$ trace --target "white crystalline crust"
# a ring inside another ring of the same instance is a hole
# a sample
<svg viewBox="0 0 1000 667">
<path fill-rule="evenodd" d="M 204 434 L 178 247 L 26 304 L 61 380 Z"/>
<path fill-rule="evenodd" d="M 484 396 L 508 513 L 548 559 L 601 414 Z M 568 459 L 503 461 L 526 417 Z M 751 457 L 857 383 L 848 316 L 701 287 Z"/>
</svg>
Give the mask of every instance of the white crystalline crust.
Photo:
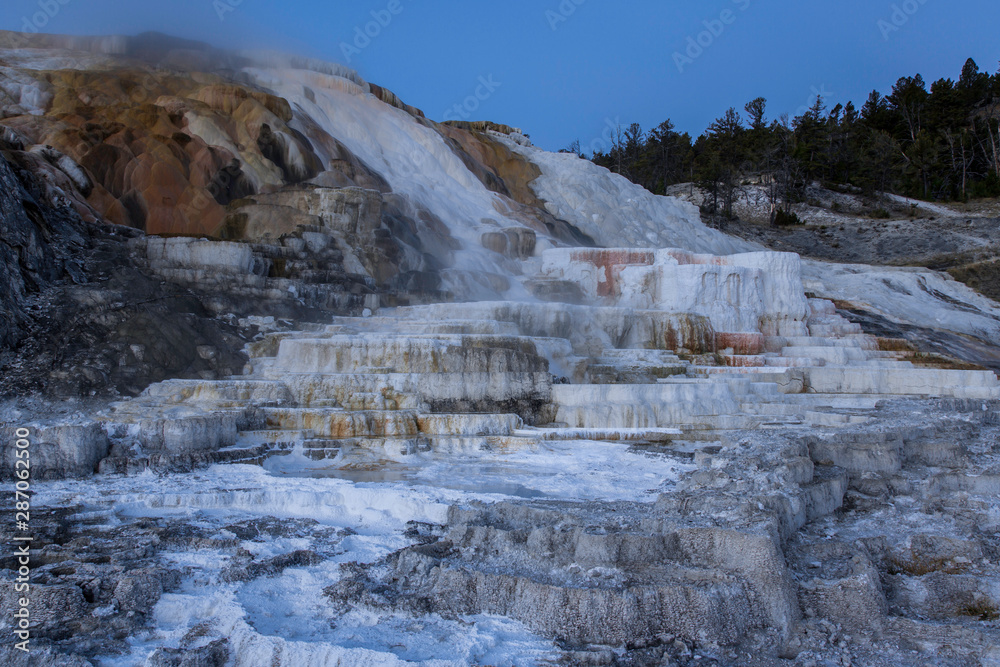
<svg viewBox="0 0 1000 667">
<path fill-rule="evenodd" d="M 151 474 L 102 481 L 99 487 L 83 481 L 40 484 L 35 503 L 53 506 L 78 503 L 111 508 L 123 516 L 176 518 L 215 528 L 223 538 L 228 524 L 268 515 L 283 521 L 314 519 L 324 526 L 357 531 L 339 544 L 340 554 L 318 565 L 287 569 L 278 576 L 239 584 L 214 581 L 228 560 L 224 553 L 208 550 L 167 553 L 174 566 L 187 569 L 190 576 L 178 591 L 164 594 L 154 610 L 156 632 L 134 640 L 131 655 L 102 657 L 101 664 L 116 666 L 139 664 L 158 646 L 173 645 L 198 626 L 212 637 L 228 637 L 234 665 L 361 665 L 384 666 L 410 664 L 445 667 L 479 664 L 530 665 L 557 654 L 555 646 L 514 621 L 484 615 L 449 621 L 434 615 L 415 617 L 359 610 L 334 618 L 322 591 L 342 578 L 341 563 L 375 561 L 411 543 L 401 534 L 409 521 L 446 524 L 449 505 L 470 500 L 492 502 L 517 489 L 568 499 L 655 500 L 650 492 L 666 481 L 676 479 L 686 466 L 627 453 L 627 445 L 567 442 L 546 444 L 534 452 L 501 453 L 486 461 L 480 456 L 431 460 L 409 484 L 362 483 L 298 476 L 323 468 L 305 458 L 287 457 L 272 467 L 273 473 L 256 466 L 217 466 L 196 474 L 159 477 Z M 241 546 L 261 559 L 299 549 L 324 547 L 303 537 L 244 542 Z M 108 513 L 109 526 L 119 520 Z"/>
<path fill-rule="evenodd" d="M 683 250 L 665 249 L 646 254 L 624 249 L 589 250 L 581 249 L 551 249 L 543 252 L 541 275 L 547 278 L 568 281 L 579 285 L 585 295 L 594 303 L 635 309 L 698 314 L 708 318 L 718 332 L 759 332 L 768 335 L 805 335 L 804 324 L 809 310 L 802 286 L 799 255 L 789 253 L 759 252 L 722 256 L 693 254 Z"/>
<path fill-rule="evenodd" d="M 4 116 L 22 114 L 41 115 L 53 99 L 53 95 L 50 91 L 49 87 L 32 77 L 6 66 L 0 68 L 0 110 L 4 111 Z"/>
<path fill-rule="evenodd" d="M 248 274 L 252 273 L 254 268 L 254 256 L 250 246 L 242 243 L 218 242 L 209 242 L 201 239 L 187 238 L 170 238 L 152 237 L 141 240 L 152 269 L 174 269 L 211 270 L 223 273 Z"/>
<path fill-rule="evenodd" d="M 663 248 L 674 247 L 698 253 L 724 255 L 761 251 L 761 246 L 726 235 L 703 224 L 695 206 L 673 198 L 654 195 L 624 178 L 570 154 L 550 153 L 534 148 L 517 147 L 511 142 L 511 146 L 541 167 L 543 174 L 531 184 L 553 214 L 577 226 L 605 247 Z M 1000 309 L 997 304 L 945 275 L 925 269 L 841 265 L 827 262 L 805 261 L 802 266 L 806 289 L 821 298 L 847 300 L 862 304 L 896 322 L 918 326 L 936 328 L 974 335 L 985 340 L 997 340 L 1000 335 Z"/>
<path fill-rule="evenodd" d="M 284 97 L 386 179 L 396 193 L 404 195 L 411 205 L 422 207 L 441 219 L 454 237 L 462 242 L 463 250 L 458 253 L 455 268 L 473 274 L 485 270 L 508 276 L 499 256 L 482 247 L 480 240 L 483 231 L 506 227 L 522 227 L 523 223 L 498 213 L 499 198 L 482 184 L 445 142 L 442 136 L 407 113 L 383 103 L 355 81 L 319 72 L 296 69 L 251 69 L 246 72 L 258 83 Z M 446 276 L 446 287 L 467 298 L 497 296 L 485 287 L 452 281 Z M 526 296 L 515 282 L 511 296 Z M 323 163 L 329 163 L 329 156 L 320 154 Z M 306 95 L 306 88 L 313 92 L 311 96 Z"/>
<path fill-rule="evenodd" d="M 986 341 L 1000 341 L 1000 305 L 944 274 L 920 268 L 890 267 L 838 264 L 806 260 L 803 263 L 803 281 L 806 289 L 824 297 L 858 304 L 895 322 L 971 335 Z"/>
<path fill-rule="evenodd" d="M 222 576 L 237 550 L 169 551 L 163 556 L 185 572 L 181 587 L 162 596 L 153 611 L 154 631 L 133 640 L 131 654 L 101 660 L 108 665 L 141 664 L 156 647 L 179 645 L 193 636 L 229 638 L 232 665 L 392 665 L 539 664 L 557 656 L 557 645 L 510 619 L 478 615 L 455 618 L 366 608 L 338 611 L 325 591 L 347 577 L 340 565 L 376 563 L 414 543 L 414 524 L 453 525 L 456 513 L 524 501 L 591 508 L 607 503 L 669 506 L 669 493 L 725 464 L 721 435 L 775 427 L 832 428 L 866 423 L 880 398 L 896 395 L 996 400 L 1000 389 L 994 373 L 919 368 L 899 354 L 884 351 L 822 296 L 852 302 L 892 320 L 997 339 L 1000 317 L 996 304 L 933 272 L 802 262 L 797 255 L 771 252 L 704 226 L 694 206 L 648 192 L 586 161 L 509 143 L 543 170 L 533 186 L 552 214 L 575 225 L 604 248 L 563 248 L 543 237 L 535 257 L 518 266 L 481 245 L 483 230 L 519 226 L 432 127 L 371 95 L 372 87 L 350 71 L 266 55 L 246 74 L 289 100 L 300 116 L 308 116 L 386 179 L 404 203 L 440 219 L 462 246 L 445 287 L 473 303 L 446 303 L 384 310 L 254 342 L 243 378 L 165 381 L 103 415 L 101 427 L 40 430 L 39 460 L 77 475 L 164 460 L 262 462 L 213 467 L 186 475 L 104 477 L 98 485 L 82 482 L 39 483 L 38 505 L 86 507 L 91 522 L 103 516 L 108 527 L 138 516 L 180 520 L 227 541 L 235 538 L 235 523 L 267 517 L 335 529 L 322 537 L 306 532 L 240 541 L 239 549 L 262 560 L 301 551 L 320 551 L 319 564 L 290 566 L 270 575 L 231 579 Z M 182 239 L 151 239 L 143 244 L 150 266 L 166 275 L 251 282 L 259 270 L 249 245 Z M 821 478 L 804 447 L 769 486 L 811 485 L 788 511 L 802 525 L 839 507 L 847 487 L 846 472 Z M 511 279 L 506 302 L 473 278 L 486 270 Z M 19 105 L 42 105 L 45 91 L 17 84 L 6 94 Z M 581 303 L 542 302 L 527 291 L 546 287 Z M 728 553 L 749 570 L 757 565 L 741 546 Z M 645 454 L 662 444 L 691 458 Z M 733 469 L 716 477 L 721 490 L 733 474 L 754 474 Z M 593 568 L 597 575 L 619 576 L 614 568 Z M 792 619 L 774 614 L 774 625 L 789 626 Z"/>
<path fill-rule="evenodd" d="M 721 255 L 762 250 L 760 246 L 723 234 L 704 225 L 695 206 L 672 197 L 656 196 L 625 178 L 572 154 L 547 152 L 540 149 L 520 147 L 510 142 L 515 149 L 542 169 L 542 176 L 532 183 L 533 188 L 552 214 L 577 226 L 603 247 L 680 248 L 693 252 Z"/>
</svg>

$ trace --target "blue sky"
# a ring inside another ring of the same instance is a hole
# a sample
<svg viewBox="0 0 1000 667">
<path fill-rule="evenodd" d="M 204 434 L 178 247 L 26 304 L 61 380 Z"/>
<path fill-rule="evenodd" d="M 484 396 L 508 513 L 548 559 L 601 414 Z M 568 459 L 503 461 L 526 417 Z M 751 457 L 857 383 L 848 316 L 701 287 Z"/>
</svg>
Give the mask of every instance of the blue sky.
<svg viewBox="0 0 1000 667">
<path fill-rule="evenodd" d="M 989 73 L 997 71 L 1000 54 L 1000 4 L 994 0 L 825 0 L 713 0 L 695 3 L 670 0 L 509 0 L 502 2 L 407 0 L 302 1 L 288 0 L 178 0 L 163 2 L 95 0 L 6 0 L 0 27 L 15 30 L 32 21 L 46 32 L 82 34 L 132 34 L 150 29 L 208 41 L 220 46 L 275 48 L 348 63 L 367 79 L 389 88 L 434 119 L 466 115 L 522 127 L 540 147 L 558 150 L 578 138 L 585 147 L 600 136 L 608 123 L 638 121 L 647 129 L 670 117 L 680 129 L 696 135 L 731 105 L 739 108 L 758 95 L 768 99 L 769 117 L 795 113 L 822 92 L 831 105 L 851 99 L 860 104 L 874 87 L 886 92 L 898 77 L 920 72 L 929 82 L 944 76 L 957 78 L 965 59 L 972 56 Z M 357 38 L 367 28 L 373 39 Z"/>
</svg>

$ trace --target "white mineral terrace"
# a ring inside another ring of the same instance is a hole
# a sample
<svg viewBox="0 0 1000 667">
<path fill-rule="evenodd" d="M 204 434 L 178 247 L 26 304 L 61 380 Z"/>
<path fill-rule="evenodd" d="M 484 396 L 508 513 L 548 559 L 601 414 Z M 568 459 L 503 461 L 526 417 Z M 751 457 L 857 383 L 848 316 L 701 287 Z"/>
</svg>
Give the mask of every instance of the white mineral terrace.
<svg viewBox="0 0 1000 667">
<path fill-rule="evenodd" d="M 238 355 L 192 379 L 162 381 L 94 416 L 67 408 L 28 424 L 32 431 L 33 619 L 105 667 L 225 664 L 229 667 L 535 666 L 628 664 L 1000 666 L 1000 384 L 995 373 L 915 353 L 907 341 L 875 338 L 838 313 L 950 350 L 993 350 L 1000 337 L 1000 305 L 945 275 L 921 268 L 842 265 L 776 252 L 705 226 L 694 204 L 653 193 L 576 155 L 537 150 L 520 132 L 487 134 L 436 125 L 341 66 L 248 52 L 236 79 L 287 100 L 290 121 L 267 111 L 284 167 L 264 158 L 260 142 L 233 139 L 261 122 L 199 102 L 184 113 L 184 133 L 232 155 L 255 194 L 229 204 L 240 241 L 129 235 L 130 262 L 179 294 L 189 288 L 222 330 L 262 331 L 246 348 L 247 366 L 230 377 Z M 117 70 L 127 42 L 111 37 L 94 54 L 51 48 L 5 49 L 3 73 L 16 114 L 45 115 L 53 100 L 52 69 Z M 0 598 L 0 630 L 9 633 L 17 598 L 9 589 Z M 88 180 L 84 170 L 62 155 L 65 187 Z M 89 303 L 97 315 L 117 315 L 117 296 Z M 222 346 L 197 344 L 200 360 L 217 359 Z M 9 444 L 20 438 L 4 413 L 0 435 Z M 165 114 L 177 101 L 166 95 L 155 102 Z"/>
<path fill-rule="evenodd" d="M 797 255 L 762 252 L 719 257 L 668 250 L 557 249 L 544 252 L 537 281 L 575 282 L 595 305 L 530 302 L 490 302 L 439 304 L 384 310 L 370 318 L 341 318 L 311 331 L 273 335 L 251 346 L 251 362 L 244 376 L 218 381 L 176 380 L 152 386 L 138 399 L 119 404 L 107 420 L 112 428 L 138 428 L 169 452 L 269 444 L 300 450 L 312 458 L 351 464 L 405 459 L 416 454 L 491 451 L 498 447 L 528 451 L 546 441 L 567 439 L 620 441 L 692 436 L 705 439 L 712 430 L 795 424 L 833 425 L 866 419 L 856 411 L 884 397 L 904 395 L 986 399 L 1000 397 L 1000 387 L 993 372 L 918 368 L 895 352 L 879 352 L 876 341 L 836 314 L 831 302 L 805 297 Z"/>
<path fill-rule="evenodd" d="M 103 417 L 108 433 L 136 438 L 148 457 L 208 455 L 229 462 L 192 475 L 112 477 L 99 488 L 76 482 L 53 483 L 43 491 L 46 502 L 105 507 L 89 517 L 113 525 L 119 515 L 180 518 L 226 537 L 231 524 L 272 516 L 284 522 L 310 521 L 292 537 L 242 542 L 259 560 L 308 547 L 325 560 L 244 583 L 227 583 L 228 552 L 208 550 L 173 553 L 171 563 L 188 573 L 179 590 L 164 595 L 155 608 L 156 631 L 134 640 L 132 655 L 107 658 L 102 664 L 124 666 L 197 631 L 229 639 L 237 664 L 384 665 L 539 664 L 560 654 L 552 640 L 564 607 L 539 615 L 548 594 L 542 582 L 585 575 L 617 590 L 619 571 L 587 563 L 579 545 L 576 562 L 543 563 L 485 561 L 474 585 L 459 568 L 437 585 L 481 591 L 490 586 L 513 587 L 532 611 L 481 601 L 490 614 L 465 614 L 459 622 L 435 614 L 413 617 L 358 608 L 343 614 L 324 602 L 326 591 L 344 579 L 343 563 L 374 563 L 413 543 L 406 533 L 414 524 L 455 524 L 458 508 L 502 506 L 507 502 L 558 501 L 584 512 L 588 501 L 652 504 L 699 468 L 711 467 L 725 431 L 807 427 L 835 429 L 865 423 L 881 399 L 906 396 L 1000 399 L 1000 385 L 993 373 L 918 368 L 838 316 L 831 302 L 805 297 L 797 255 L 757 253 L 718 257 L 676 251 L 562 249 L 546 251 L 529 281 L 577 284 L 591 305 L 512 301 L 439 304 L 380 310 L 369 317 L 336 319 L 300 332 L 270 334 L 248 346 L 251 359 L 244 375 L 220 380 L 172 380 L 151 386 L 141 397 L 117 404 Z M 782 577 L 784 558 L 750 529 L 717 538 L 696 526 L 675 529 L 679 542 L 706 559 L 704 568 L 673 579 L 669 569 L 649 582 L 649 598 L 662 606 L 633 612 L 691 632 L 691 606 L 713 608 L 707 632 L 727 643 L 760 624 L 786 625 L 791 604 L 775 593 L 768 607 L 748 611 L 743 587 L 717 583 L 717 568 L 770 592 L 769 577 Z M 845 473 L 821 473 L 808 458 L 792 457 L 778 470 L 800 494 L 787 509 L 783 535 L 838 508 L 847 486 Z M 617 602 L 600 591 L 567 583 L 564 591 L 589 610 Z M 452 540 L 505 540 L 495 529 L 459 523 Z M 599 622 L 582 621 L 579 630 L 612 645 L 620 637 Z M 404 580 L 423 566 L 412 556 L 395 564 Z M 745 570 L 744 557 L 756 549 L 764 570 Z M 645 454 L 646 447 L 667 448 L 675 458 Z M 88 430 L 63 438 L 84 440 Z"/>
</svg>

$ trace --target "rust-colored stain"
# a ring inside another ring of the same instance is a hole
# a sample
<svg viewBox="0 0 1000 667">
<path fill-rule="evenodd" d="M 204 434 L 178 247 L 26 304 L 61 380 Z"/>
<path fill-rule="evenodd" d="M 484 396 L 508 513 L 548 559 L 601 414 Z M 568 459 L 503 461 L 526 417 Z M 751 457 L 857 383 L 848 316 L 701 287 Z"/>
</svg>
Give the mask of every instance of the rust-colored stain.
<svg viewBox="0 0 1000 667">
<path fill-rule="evenodd" d="M 765 365 L 763 357 L 742 355 L 721 355 L 727 366 L 734 367 L 750 368 L 761 367 Z"/>
<path fill-rule="evenodd" d="M 723 256 L 699 255 L 681 250 L 669 249 L 664 252 L 669 256 L 677 261 L 681 265 L 700 265 L 723 266 L 731 266 L 730 258 Z"/>
<path fill-rule="evenodd" d="M 735 355 L 757 355 L 761 354 L 765 351 L 764 338 L 763 334 L 759 333 L 744 333 L 716 332 L 716 350 L 723 350 L 732 348 Z"/>
<path fill-rule="evenodd" d="M 614 296 L 619 294 L 618 284 L 621 270 L 627 266 L 646 265 L 652 265 L 655 260 L 655 252 L 642 250 L 609 250 L 596 249 L 575 251 L 571 255 L 571 261 L 590 263 L 599 269 L 603 269 L 606 280 L 598 283 L 597 292 L 598 296 Z"/>
</svg>

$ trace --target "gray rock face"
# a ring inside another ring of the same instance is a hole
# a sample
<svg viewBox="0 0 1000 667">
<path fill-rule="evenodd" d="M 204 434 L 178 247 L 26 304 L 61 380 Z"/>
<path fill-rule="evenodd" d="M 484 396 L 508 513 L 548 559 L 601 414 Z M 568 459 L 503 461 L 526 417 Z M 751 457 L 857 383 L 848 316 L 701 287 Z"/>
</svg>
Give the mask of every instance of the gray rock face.
<svg viewBox="0 0 1000 667">
<path fill-rule="evenodd" d="M 100 461 L 108 455 L 110 446 L 107 436 L 98 423 L 71 424 L 0 426 L 0 455 L 2 459 L 0 466 L 0 478 L 13 480 L 16 471 L 18 430 L 25 427 L 30 431 L 27 439 L 30 444 L 27 450 L 30 463 L 31 477 L 35 479 L 59 479 L 69 477 L 87 477 L 94 474 Z"/>
<path fill-rule="evenodd" d="M 721 447 L 705 447 L 693 455 L 701 467 L 654 504 L 515 501 L 451 508 L 446 526 L 434 532 L 415 526 L 418 543 L 370 567 L 348 568 L 348 576 L 325 592 L 335 608 L 363 607 L 458 617 L 481 612 L 514 617 L 542 635 L 558 638 L 567 648 L 599 645 L 662 646 L 662 636 L 693 646 L 724 646 L 722 664 L 779 664 L 749 660 L 763 649 L 788 659 L 831 658 L 875 665 L 911 664 L 902 656 L 915 643 L 909 633 L 926 634 L 927 646 L 917 651 L 942 660 L 912 664 L 988 664 L 998 606 L 997 541 L 976 532 L 991 522 L 974 501 L 948 496 L 961 528 L 946 528 L 934 519 L 925 527 L 906 509 L 894 523 L 881 516 L 892 503 L 922 513 L 939 501 L 927 473 L 989 460 L 995 431 L 988 416 L 996 406 L 946 401 L 920 404 L 930 417 L 913 421 L 907 404 L 881 410 L 879 430 L 861 426 L 811 436 L 806 432 L 769 437 L 749 432 L 736 433 Z M 947 456 L 943 468 L 927 468 L 957 438 L 962 438 L 964 463 Z M 944 638 L 962 635 L 969 644 L 959 651 L 946 648 Z M 629 654 L 639 664 L 658 664 L 659 656 L 648 663 L 636 647 Z M 620 664 L 588 650 L 592 664 Z M 944 631 L 922 619 L 965 625 Z M 989 486 L 969 487 L 970 493 L 989 494 Z M 834 460 L 850 468 L 830 467 Z"/>
<path fill-rule="evenodd" d="M 739 643 L 750 630 L 786 626 L 798 615 L 784 561 L 773 534 L 727 530 L 691 521 L 676 522 L 637 506 L 619 505 L 588 511 L 583 508 L 511 505 L 503 503 L 480 511 L 454 511 L 448 534 L 433 544 L 415 547 L 395 555 L 393 580 L 404 600 L 417 599 L 439 613 L 456 615 L 486 612 L 517 618 L 536 631 L 574 645 L 600 644 L 615 645 L 645 640 L 667 633 L 687 639 L 732 644 Z"/>
<path fill-rule="evenodd" d="M 78 183 L 58 169 L 66 156 L 52 163 L 9 142 L 0 157 L 0 282 L 6 286 L 0 296 L 0 395 L 23 395 L 38 391 L 59 397 L 114 393 L 136 393 L 153 381 L 176 375 L 233 372 L 244 365 L 236 328 L 208 318 L 204 303 L 174 287 L 149 279 L 130 262 L 124 240 L 137 233 L 126 229 L 85 224 L 73 207 L 83 206 Z M 198 348 L 213 348 L 217 353 L 208 359 L 199 357 Z M 53 172 L 63 174 L 59 187 L 53 186 Z M 70 170 L 78 180 L 86 175 Z"/>
<path fill-rule="evenodd" d="M 36 635 L 47 636 L 54 638 L 64 638 L 72 632 L 72 626 L 76 624 L 89 613 L 89 607 L 80 587 L 69 584 L 55 584 L 51 585 L 36 585 L 31 587 L 29 595 L 31 616 Z M 18 599 L 24 595 L 15 591 L 13 586 L 5 586 L 0 598 L 0 609 L 6 618 L 11 618 L 14 612 L 19 609 Z"/>
<path fill-rule="evenodd" d="M 230 655 L 229 641 L 225 639 L 220 639 L 202 647 L 191 649 L 158 649 L 146 660 L 145 667 L 225 667 Z"/>
<path fill-rule="evenodd" d="M 92 662 L 80 656 L 64 654 L 49 646 L 34 646 L 30 652 L 26 653 L 11 646 L 0 646 L 0 661 L 11 667 L 94 667 Z"/>
<path fill-rule="evenodd" d="M 154 569 L 146 569 L 130 571 L 119 580 L 114 589 L 113 598 L 118 610 L 125 613 L 136 612 L 148 614 L 163 593 L 163 578 L 162 573 Z"/>
<path fill-rule="evenodd" d="M 703 475 L 692 475 L 676 493 L 663 495 L 654 506 L 623 503 L 503 503 L 472 509 L 452 509 L 446 533 L 429 543 L 403 550 L 389 559 L 389 574 L 372 580 L 365 571 L 326 591 L 332 600 L 356 599 L 365 604 L 399 605 L 455 615 L 486 612 L 514 617 L 540 633 L 577 646 L 653 642 L 665 634 L 688 641 L 738 646 L 756 633 L 776 632 L 780 642 L 789 639 L 800 616 L 797 592 L 782 549 L 783 536 L 792 534 L 808 521 L 808 508 L 819 507 L 805 489 L 837 479 L 829 492 L 839 505 L 847 485 L 843 474 L 831 476 L 802 457 L 802 445 L 792 445 L 773 451 L 774 470 L 755 479 L 738 472 L 750 452 L 715 453 Z M 778 478 L 786 482 L 778 492 L 771 486 Z"/>
<path fill-rule="evenodd" d="M 202 537 L 183 527 L 148 521 L 109 529 L 103 526 L 78 527 L 67 519 L 82 508 L 78 506 L 59 508 L 33 507 L 31 512 L 33 540 L 30 545 L 31 578 L 29 591 L 31 622 L 31 654 L 26 662 L 5 644 L 0 649 L 0 658 L 9 657 L 3 664 L 22 665 L 90 665 L 94 655 L 120 653 L 127 650 L 127 641 L 145 625 L 152 609 L 164 591 L 175 589 L 179 581 L 178 573 L 165 567 L 157 553 L 168 544 L 212 544 L 197 541 Z M 0 613 L 9 618 L 23 593 L 9 585 L 0 587 Z M 8 550 L 1 563 L 5 570 L 16 568 L 16 560 Z M 5 528 L 0 536 L 7 543 L 13 535 Z"/>
<path fill-rule="evenodd" d="M 788 555 L 794 564 L 795 569 L 803 575 L 799 582 L 799 601 L 803 609 L 808 609 L 812 615 L 827 619 L 842 626 L 852 632 L 873 631 L 884 627 L 888 611 L 888 606 L 878 570 L 863 545 L 854 545 L 837 541 L 815 544 L 808 544 L 788 549 Z"/>
<path fill-rule="evenodd" d="M 80 267 L 72 263 L 73 249 L 83 245 L 80 227 L 83 223 L 70 207 L 58 210 L 50 206 L 32 178 L 23 173 L 19 174 L 0 152 L 0 282 L 5 286 L 0 296 L 0 348 L 11 346 L 23 338 L 28 318 L 26 311 L 28 294 L 42 289 L 63 276 L 67 269 L 79 275 Z M 26 188 L 23 179 L 36 186 L 34 192 Z M 7 149 L 11 144 L 0 144 L 0 149 Z"/>
</svg>

